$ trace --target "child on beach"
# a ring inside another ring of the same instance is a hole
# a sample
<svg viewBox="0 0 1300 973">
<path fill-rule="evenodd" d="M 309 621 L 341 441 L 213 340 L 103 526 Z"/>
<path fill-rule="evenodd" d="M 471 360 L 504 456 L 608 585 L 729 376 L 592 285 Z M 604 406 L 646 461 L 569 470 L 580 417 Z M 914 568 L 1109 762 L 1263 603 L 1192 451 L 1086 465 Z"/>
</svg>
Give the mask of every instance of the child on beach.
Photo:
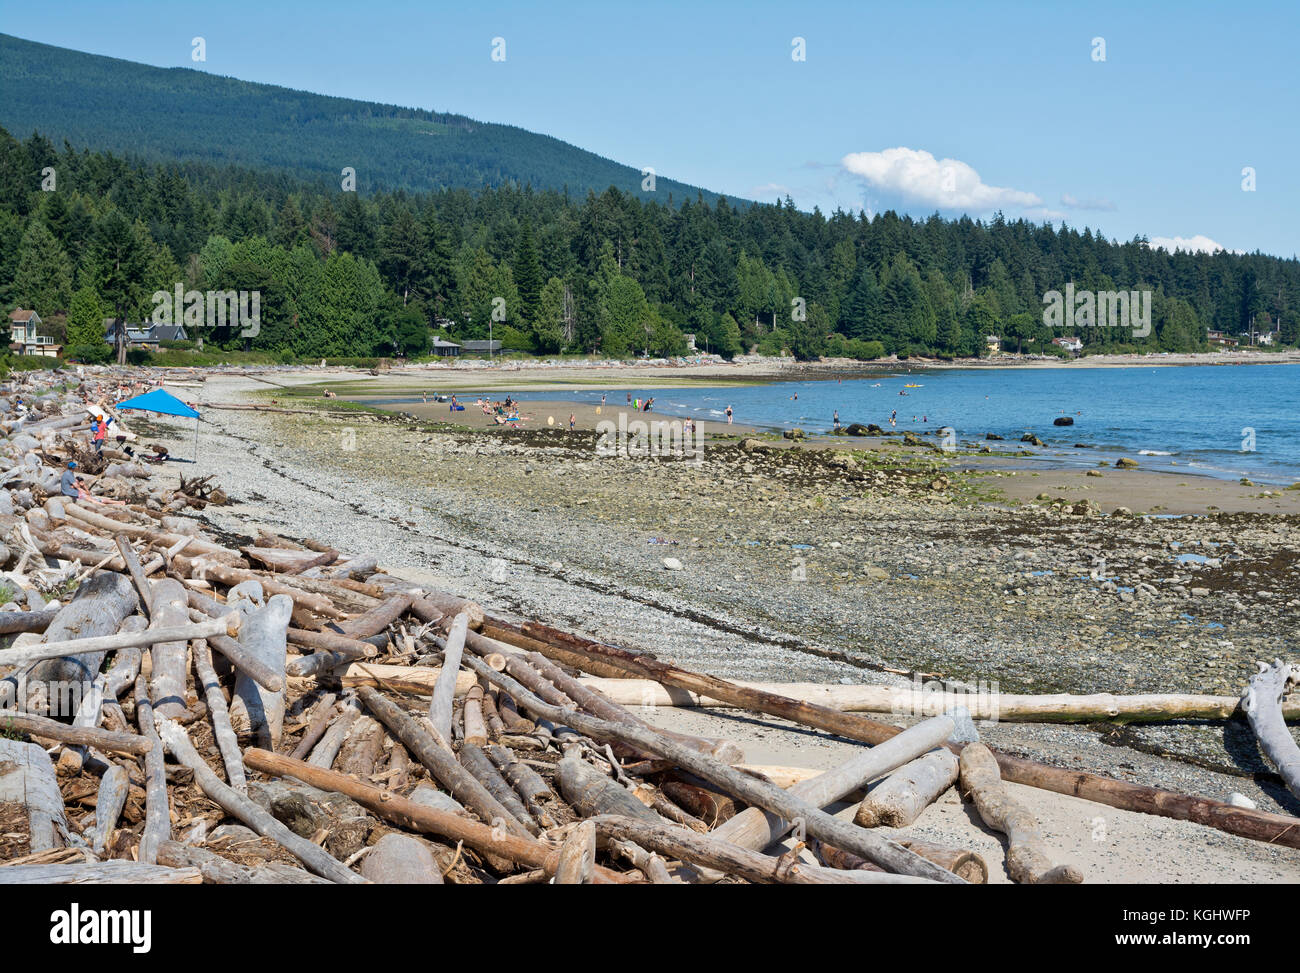
<svg viewBox="0 0 1300 973">
<path fill-rule="evenodd" d="M 569 428 L 570 432 L 574 432 L 576 425 L 576 414 L 571 414 L 569 418 Z"/>
</svg>

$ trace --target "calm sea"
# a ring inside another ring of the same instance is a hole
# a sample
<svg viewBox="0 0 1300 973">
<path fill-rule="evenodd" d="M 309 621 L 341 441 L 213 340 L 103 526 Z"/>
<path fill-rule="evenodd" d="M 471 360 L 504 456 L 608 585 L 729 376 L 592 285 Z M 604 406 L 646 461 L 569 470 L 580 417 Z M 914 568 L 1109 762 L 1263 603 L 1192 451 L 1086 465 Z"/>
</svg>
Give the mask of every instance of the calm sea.
<svg viewBox="0 0 1300 973">
<path fill-rule="evenodd" d="M 1099 459 L 1130 455 L 1150 469 L 1170 469 L 1228 478 L 1247 476 L 1262 483 L 1289 484 L 1300 479 L 1300 366 L 1277 365 L 1155 367 L 1151 368 L 973 369 L 910 372 L 901 370 L 855 379 L 787 382 L 737 388 L 705 387 L 632 390 L 633 396 L 654 395 L 656 412 L 718 420 L 731 404 L 736 422 L 778 430 L 798 426 L 811 435 L 828 432 L 837 409 L 843 424 L 874 422 L 887 428 L 891 412 L 897 411 L 897 429 L 925 432 L 951 426 L 961 444 L 997 433 L 1020 449 L 1019 437 L 1031 431 L 1048 445 L 1032 451 L 1052 466 L 1094 466 Z M 599 401 L 601 390 L 582 389 L 569 392 L 523 392 L 517 398 Z M 1075 418 L 1073 427 L 1055 427 L 1052 420 L 1065 414 Z M 626 390 L 609 390 L 610 405 L 623 404 Z"/>
</svg>

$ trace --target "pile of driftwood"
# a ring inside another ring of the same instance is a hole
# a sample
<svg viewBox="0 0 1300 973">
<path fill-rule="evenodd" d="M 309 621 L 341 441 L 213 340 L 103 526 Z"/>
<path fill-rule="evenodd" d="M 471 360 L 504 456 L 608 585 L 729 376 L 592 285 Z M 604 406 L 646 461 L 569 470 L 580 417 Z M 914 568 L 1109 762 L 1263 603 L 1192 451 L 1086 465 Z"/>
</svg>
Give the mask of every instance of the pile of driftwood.
<svg viewBox="0 0 1300 973">
<path fill-rule="evenodd" d="M 112 495 L 130 482 L 121 506 L 59 496 L 57 461 L 86 448 L 85 402 L 67 392 L 5 425 L 10 469 L 0 491 L 11 599 L 0 615 L 0 812 L 0 882 L 297 883 L 658 883 L 735 882 L 844 884 L 985 882 L 989 867 L 972 850 L 895 836 L 953 786 L 972 801 L 985 824 L 1007 836 L 1007 872 L 1019 883 L 1082 882 L 1080 870 L 1053 857 L 1033 817 L 1004 784 L 1012 781 L 1300 848 L 1298 819 L 1057 768 L 992 750 L 976 739 L 968 711 L 929 701 L 934 712 L 906 730 L 851 710 L 872 708 L 817 688 L 732 683 L 531 621 L 495 619 L 470 599 L 413 584 L 379 570 L 374 558 L 265 532 L 230 545 L 182 513 L 203 491 L 175 490 L 108 466 L 93 488 Z M 869 744 L 825 773 L 747 765 L 736 743 L 669 732 L 650 722 L 658 706 L 719 704 L 769 714 Z M 1060 699 L 1030 712 L 1148 713 L 1154 703 L 1108 697 L 1084 705 Z M 1262 688 L 1247 709 L 1271 712 L 1283 693 Z M 852 821 L 826 810 L 847 799 L 859 802 Z M 1186 705 L 1224 715 L 1231 704 L 1198 700 Z"/>
</svg>

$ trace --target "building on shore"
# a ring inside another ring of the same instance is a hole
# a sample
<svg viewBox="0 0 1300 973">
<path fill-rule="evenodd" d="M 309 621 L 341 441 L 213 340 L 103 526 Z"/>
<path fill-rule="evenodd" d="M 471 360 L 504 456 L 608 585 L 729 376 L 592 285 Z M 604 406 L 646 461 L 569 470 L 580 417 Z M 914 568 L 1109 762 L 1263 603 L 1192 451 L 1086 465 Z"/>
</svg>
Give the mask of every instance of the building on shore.
<svg viewBox="0 0 1300 973">
<path fill-rule="evenodd" d="M 35 310 L 19 308 L 10 313 L 11 323 L 11 342 L 9 348 L 14 355 L 56 357 L 61 353 L 62 345 L 53 337 L 41 333 L 42 320 Z"/>
</svg>

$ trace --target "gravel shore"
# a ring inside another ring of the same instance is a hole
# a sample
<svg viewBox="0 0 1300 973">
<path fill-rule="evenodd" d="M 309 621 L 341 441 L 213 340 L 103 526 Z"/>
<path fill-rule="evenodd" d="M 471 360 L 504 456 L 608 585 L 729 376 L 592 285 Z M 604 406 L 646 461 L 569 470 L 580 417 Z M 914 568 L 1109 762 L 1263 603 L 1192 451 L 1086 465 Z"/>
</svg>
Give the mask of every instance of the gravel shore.
<svg viewBox="0 0 1300 973">
<path fill-rule="evenodd" d="M 495 614 L 541 619 L 609 642 L 634 646 L 726 678 L 901 684 L 923 675 L 973 690 L 1239 693 L 1256 661 L 1293 650 L 1300 612 L 1300 555 L 1295 518 L 1241 514 L 1179 520 L 1098 517 L 1095 510 L 1046 503 L 1011 509 L 981 501 L 981 475 L 964 476 L 920 451 L 905 458 L 778 448 L 755 440 L 710 440 L 705 462 L 599 457 L 594 433 L 460 430 L 397 417 L 292 415 L 207 409 L 192 473 L 215 474 L 234 502 L 204 512 L 214 527 L 241 536 L 263 526 L 292 537 L 315 537 L 346 551 L 372 553 L 392 572 L 473 597 Z M 1248 727 L 1234 722 L 1101 728 L 1000 723 L 979 728 L 988 742 L 1054 764 L 1220 799 L 1238 791 L 1268 810 L 1300 810 L 1259 755 Z M 240 376 L 209 376 L 204 402 L 260 401 L 265 386 Z M 1250 860 L 1293 863 L 1294 854 L 1217 834 Z M 173 453 L 191 456 L 193 433 L 177 425 Z"/>
</svg>

